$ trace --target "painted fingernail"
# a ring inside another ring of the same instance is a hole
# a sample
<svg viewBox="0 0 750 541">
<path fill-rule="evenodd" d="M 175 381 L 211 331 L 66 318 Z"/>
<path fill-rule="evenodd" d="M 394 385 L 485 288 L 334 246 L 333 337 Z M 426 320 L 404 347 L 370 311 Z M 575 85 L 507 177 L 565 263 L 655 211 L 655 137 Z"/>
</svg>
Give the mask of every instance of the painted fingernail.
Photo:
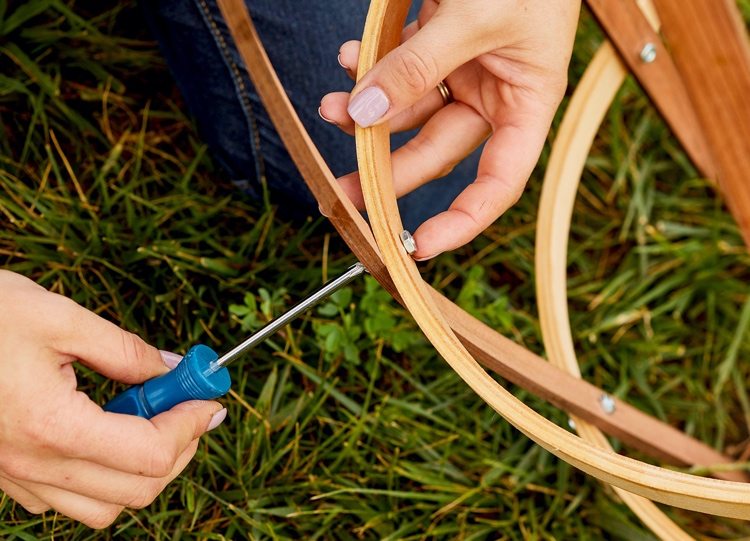
<svg viewBox="0 0 750 541">
<path fill-rule="evenodd" d="M 183 357 L 181 355 L 168 351 L 160 350 L 159 352 L 161 356 L 163 362 L 168 368 L 173 369 L 179 364 Z"/>
<path fill-rule="evenodd" d="M 348 66 L 344 65 L 341 59 L 341 53 L 339 52 L 337 59 L 338 64 L 343 68 L 347 70 L 349 69 Z"/>
<path fill-rule="evenodd" d="M 390 107 L 390 103 L 387 96 L 383 90 L 376 86 L 372 86 L 367 88 L 356 95 L 351 101 L 347 110 L 352 119 L 359 125 L 363 127 L 371 126 L 386 114 Z"/>
<path fill-rule="evenodd" d="M 337 125 L 337 123 L 336 122 L 332 120 L 327 118 L 323 115 L 321 107 L 318 107 L 318 113 L 321 119 L 328 123 L 333 125 Z"/>
<path fill-rule="evenodd" d="M 207 427 L 206 431 L 210 431 L 216 428 L 226 419 L 227 415 L 227 408 L 223 408 L 213 415 Z"/>
</svg>

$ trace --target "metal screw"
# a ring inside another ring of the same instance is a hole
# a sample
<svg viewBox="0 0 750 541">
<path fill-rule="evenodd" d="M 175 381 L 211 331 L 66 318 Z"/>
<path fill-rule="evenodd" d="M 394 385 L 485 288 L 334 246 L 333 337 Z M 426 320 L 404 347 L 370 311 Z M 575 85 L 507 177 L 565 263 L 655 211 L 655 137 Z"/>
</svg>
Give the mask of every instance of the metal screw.
<svg viewBox="0 0 750 541">
<path fill-rule="evenodd" d="M 657 49 L 654 43 L 649 42 L 645 44 L 640 53 L 640 59 L 645 63 L 651 63 L 655 61 L 657 54 Z"/>
<path fill-rule="evenodd" d="M 615 399 L 610 395 L 606 394 L 602 394 L 599 399 L 600 405 L 605 413 L 609 415 L 613 414 L 616 410 L 616 406 Z"/>
<path fill-rule="evenodd" d="M 412 236 L 410 232 L 406 230 L 402 230 L 400 237 L 401 241 L 407 253 L 410 255 L 414 254 L 417 250 L 416 243 Z"/>
</svg>

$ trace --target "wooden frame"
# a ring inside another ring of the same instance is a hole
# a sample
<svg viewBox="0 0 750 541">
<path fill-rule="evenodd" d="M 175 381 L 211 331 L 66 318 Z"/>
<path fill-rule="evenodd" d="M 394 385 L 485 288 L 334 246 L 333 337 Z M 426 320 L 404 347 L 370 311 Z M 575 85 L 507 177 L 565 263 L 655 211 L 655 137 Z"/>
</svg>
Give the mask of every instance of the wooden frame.
<svg viewBox="0 0 750 541">
<path fill-rule="evenodd" d="M 486 327 L 426 285 L 398 240 L 401 228 L 390 176 L 390 147 L 387 127 L 357 129 L 357 147 L 365 198 L 372 225 L 372 231 L 342 193 L 300 123 L 264 53 L 242 0 L 219 0 L 219 4 L 248 71 L 292 157 L 329 218 L 358 257 L 384 286 L 409 309 L 427 336 L 460 376 L 504 417 L 551 452 L 604 481 L 642 497 L 624 496 L 649 526 L 663 538 L 686 539 L 686 535 L 668 522 L 644 497 L 685 508 L 736 518 L 750 518 L 750 486 L 740 482 L 747 479 L 741 472 L 725 472 L 722 476 L 736 482 L 706 479 L 666 470 L 616 455 L 600 446 L 603 436 L 593 445 L 553 424 L 527 408 L 492 379 L 471 356 L 469 349 L 483 365 L 571 412 L 583 422 L 590 421 L 628 443 L 672 462 L 703 464 L 727 462 L 727 458 L 691 438 L 619 401 L 614 415 L 603 414 L 598 401 L 601 391 L 539 358 Z M 360 58 L 359 74 L 365 73 L 382 55 L 397 44 L 408 3 L 402 0 L 377 0 L 372 2 Z M 672 113 L 677 132 L 698 166 L 710 172 L 719 162 L 708 138 L 703 138 L 694 128 L 702 120 Z M 673 71 L 667 80 L 681 88 L 691 101 L 690 84 L 685 84 Z M 619 3 L 637 22 L 641 19 L 629 7 L 635 0 L 624 0 Z M 601 13 L 617 20 L 608 10 L 612 3 L 601 1 Z M 644 70 L 641 81 L 656 78 Z M 632 32 L 622 43 L 635 43 Z M 595 14 L 597 1 L 589 0 Z M 664 110 L 673 107 L 663 99 Z M 676 0 L 661 0 L 656 3 L 668 4 Z"/>
<path fill-rule="evenodd" d="M 579 182 L 592 143 L 606 112 L 628 73 L 611 44 L 606 41 L 600 48 L 589 65 L 571 100 L 561 124 L 559 134 L 550 156 L 545 176 L 538 215 L 535 260 L 537 296 L 543 340 L 549 361 L 577 378 L 581 376 L 575 352 L 567 307 L 567 246 L 574 201 Z M 615 488 L 618 495 L 649 528 L 662 539 L 692 539 L 649 500 Z M 573 415 L 576 430 L 583 439 L 603 448 L 611 449 L 609 442 L 599 428 Z"/>
<path fill-rule="evenodd" d="M 576 192 L 589 150 L 605 113 L 628 72 L 613 46 L 606 41 L 596 54 L 579 84 L 567 110 L 551 154 L 543 185 L 537 224 L 537 237 L 535 249 L 535 267 L 537 279 L 537 296 L 545 348 L 550 361 L 575 376 L 581 377 L 575 352 L 567 307 L 566 280 L 568 238 Z M 653 532 L 663 539 L 691 538 L 652 503 L 616 488 L 617 493 Z M 601 431 L 585 421 L 574 417 L 576 429 L 583 439 L 607 448 L 611 447 Z M 692 147 L 704 171 L 716 173 L 715 164 L 709 161 L 708 143 L 695 136 L 683 143 Z M 651 3 L 643 1 L 640 7 L 656 32 L 659 28 L 659 21 Z M 592 2 L 600 11 L 600 16 L 610 16 L 611 5 L 602 5 L 596 0 Z M 687 93 L 680 84 L 676 93 L 678 103 L 684 106 Z M 698 119 L 691 109 L 691 115 L 678 120 L 695 126 Z M 673 64 L 663 60 L 666 72 L 673 75 L 677 71 Z"/>
</svg>

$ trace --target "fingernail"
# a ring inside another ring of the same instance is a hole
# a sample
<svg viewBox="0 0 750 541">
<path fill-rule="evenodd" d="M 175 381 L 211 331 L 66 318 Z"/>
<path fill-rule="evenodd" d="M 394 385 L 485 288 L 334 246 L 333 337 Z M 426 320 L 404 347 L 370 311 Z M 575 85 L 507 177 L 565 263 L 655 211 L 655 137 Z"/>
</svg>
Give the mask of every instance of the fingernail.
<svg viewBox="0 0 750 541">
<path fill-rule="evenodd" d="M 218 427 L 226 418 L 228 413 L 226 408 L 222 408 L 222 409 L 215 413 L 212 417 L 208 425 L 206 431 L 210 431 Z"/>
<path fill-rule="evenodd" d="M 179 364 L 183 357 L 181 355 L 168 351 L 160 350 L 159 352 L 161 356 L 163 362 L 168 368 L 173 369 Z"/>
<path fill-rule="evenodd" d="M 418 258 L 414 258 L 414 261 L 419 262 L 427 261 L 434 258 L 435 257 L 440 254 L 434 254 L 429 256 Z"/>
<path fill-rule="evenodd" d="M 367 127 L 372 125 L 385 115 L 390 107 L 390 103 L 387 96 L 383 90 L 376 86 L 372 86 L 358 93 L 351 101 L 347 110 L 352 119 L 359 125 L 363 127 Z"/>
<path fill-rule="evenodd" d="M 318 107 L 318 113 L 321 119 L 322 119 L 326 122 L 333 125 L 337 125 L 337 123 L 336 122 L 325 117 L 322 113 L 321 107 Z"/>
<path fill-rule="evenodd" d="M 344 65 L 341 59 L 341 53 L 339 52 L 337 59 L 338 64 L 343 68 L 347 70 L 349 69 L 348 66 Z"/>
<path fill-rule="evenodd" d="M 322 216 L 327 218 L 329 217 L 323 210 L 322 206 L 320 204 L 318 207 L 319 211 Z"/>
</svg>

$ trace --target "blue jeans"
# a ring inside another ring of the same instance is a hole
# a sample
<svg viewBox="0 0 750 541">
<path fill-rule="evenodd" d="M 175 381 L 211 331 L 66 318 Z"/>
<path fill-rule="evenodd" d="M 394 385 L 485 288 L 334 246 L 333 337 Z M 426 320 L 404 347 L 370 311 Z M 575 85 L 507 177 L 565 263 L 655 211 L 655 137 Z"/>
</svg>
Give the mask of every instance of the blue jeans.
<svg viewBox="0 0 750 541">
<path fill-rule="evenodd" d="M 214 159 L 227 171 L 234 183 L 255 197 L 262 196 L 262 178 L 266 182 L 272 199 L 294 214 L 318 213 L 317 205 L 288 155 L 248 77 L 230 34 L 214 0 L 145 0 L 142 5 L 181 92 Z M 362 0 L 246 0 L 257 29 L 284 86 L 304 125 L 335 175 L 339 176 L 357 169 L 353 138 L 320 119 L 317 112 L 321 98 L 327 92 L 351 89 L 352 83 L 337 63 L 338 49 L 344 41 L 360 38 L 369 2 Z M 423 187 L 402 198 L 399 203 L 405 227 L 413 232 L 421 222 L 447 208 L 459 192 L 475 178 L 479 153 L 475 152 L 447 176 Z M 404 143 L 411 134 L 398 134 L 393 137 L 393 148 Z"/>
</svg>

